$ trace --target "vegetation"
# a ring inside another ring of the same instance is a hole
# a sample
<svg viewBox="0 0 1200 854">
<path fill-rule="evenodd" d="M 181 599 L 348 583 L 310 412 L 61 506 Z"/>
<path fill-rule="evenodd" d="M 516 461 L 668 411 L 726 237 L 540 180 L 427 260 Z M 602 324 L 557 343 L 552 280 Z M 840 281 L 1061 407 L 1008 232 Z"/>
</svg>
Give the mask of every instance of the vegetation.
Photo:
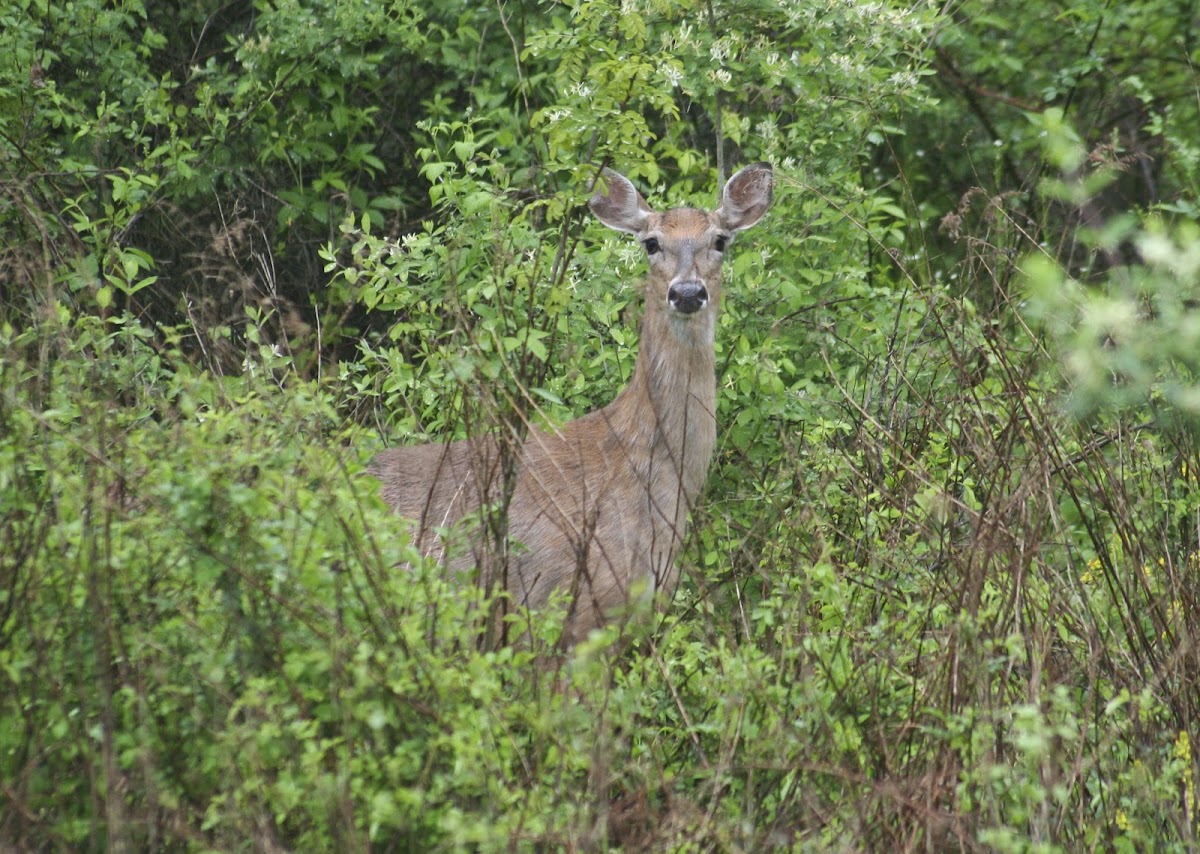
<svg viewBox="0 0 1200 854">
<path fill-rule="evenodd" d="M 1200 314 L 1200 20 L 1184 1 L 906 4 L 886 0 L 513 0 L 502 2 L 14 0 L 0 12 L 0 844 L 19 850 L 1195 850 L 1200 843 Z M 756 159 L 775 163 L 778 197 L 769 218 L 731 251 L 718 344 L 720 446 L 672 604 L 555 656 L 562 613 L 511 614 L 535 639 L 518 647 L 492 643 L 489 593 L 449 581 L 414 555 L 362 469 L 381 445 L 461 436 L 522 415 L 559 423 L 609 401 L 635 361 L 639 255 L 584 214 L 600 166 L 616 165 L 658 203 L 710 205 L 721 177 Z"/>
</svg>

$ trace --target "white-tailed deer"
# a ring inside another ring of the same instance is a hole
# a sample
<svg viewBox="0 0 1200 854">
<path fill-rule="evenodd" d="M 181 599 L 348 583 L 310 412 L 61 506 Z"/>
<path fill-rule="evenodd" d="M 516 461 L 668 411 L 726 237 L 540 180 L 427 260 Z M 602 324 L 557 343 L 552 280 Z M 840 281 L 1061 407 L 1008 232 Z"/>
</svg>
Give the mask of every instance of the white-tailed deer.
<svg viewBox="0 0 1200 854">
<path fill-rule="evenodd" d="M 383 500 L 398 513 L 416 522 L 415 543 L 427 553 L 438 553 L 455 570 L 478 566 L 488 583 L 506 585 L 516 603 L 538 608 L 560 589 L 573 597 L 564 639 L 577 641 L 626 601 L 639 581 L 650 591 L 673 592 L 678 576 L 673 564 L 684 537 L 686 519 L 705 482 L 716 440 L 714 332 L 721 294 L 721 260 L 734 233 L 757 223 L 772 200 L 773 180 L 771 165 L 757 162 L 729 178 L 715 212 L 685 208 L 654 212 L 628 179 L 608 169 L 603 172 L 608 194 L 596 192 L 589 208 L 606 226 L 635 235 L 647 252 L 649 264 L 638 358 L 629 385 L 607 406 L 549 432 L 533 429 L 508 458 L 507 479 L 501 443 L 494 437 L 386 450 L 376 456 L 368 469 L 381 481 Z M 488 508 L 499 505 L 506 520 L 508 542 L 516 544 L 498 559 L 484 542 Z M 447 546 L 446 529 L 462 521 L 465 546 Z"/>
</svg>

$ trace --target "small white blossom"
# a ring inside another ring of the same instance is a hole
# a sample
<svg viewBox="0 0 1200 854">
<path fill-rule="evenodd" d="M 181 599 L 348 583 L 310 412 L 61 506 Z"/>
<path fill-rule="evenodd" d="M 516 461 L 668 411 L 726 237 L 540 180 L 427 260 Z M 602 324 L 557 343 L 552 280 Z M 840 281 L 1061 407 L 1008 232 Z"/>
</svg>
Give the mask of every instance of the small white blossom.
<svg viewBox="0 0 1200 854">
<path fill-rule="evenodd" d="M 857 75 L 864 71 L 863 67 L 852 60 L 848 55 L 840 54 L 831 54 L 828 58 L 829 63 L 839 70 L 844 72 L 849 75 Z"/>
<path fill-rule="evenodd" d="M 621 268 L 633 269 L 640 262 L 642 255 L 639 249 L 634 246 L 626 245 L 621 248 L 618 257 Z"/>
</svg>

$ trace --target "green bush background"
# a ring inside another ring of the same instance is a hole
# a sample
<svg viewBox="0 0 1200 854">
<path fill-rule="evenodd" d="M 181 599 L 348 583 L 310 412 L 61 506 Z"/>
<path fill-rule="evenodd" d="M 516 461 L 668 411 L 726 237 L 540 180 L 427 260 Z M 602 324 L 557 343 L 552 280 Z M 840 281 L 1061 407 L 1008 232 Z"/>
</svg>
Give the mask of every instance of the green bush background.
<svg viewBox="0 0 1200 854">
<path fill-rule="evenodd" d="M 12 0 L 0 15 L 0 848 L 20 850 L 1196 850 L 1200 695 L 1200 313 L 1200 18 L 1190 2 L 957 0 L 944 6 L 858 0 L 595 0 L 479 2 Z M 671 606 L 555 656 L 561 613 L 510 616 L 533 640 L 517 648 L 491 643 L 489 596 L 419 563 L 362 470 L 381 445 L 461 436 L 519 416 L 559 423 L 608 402 L 628 378 L 637 352 L 639 252 L 589 219 L 583 203 L 602 164 L 627 173 L 656 205 L 711 205 L 720 179 L 755 159 L 776 164 L 776 206 L 731 252 L 718 342 L 720 446 Z"/>
</svg>

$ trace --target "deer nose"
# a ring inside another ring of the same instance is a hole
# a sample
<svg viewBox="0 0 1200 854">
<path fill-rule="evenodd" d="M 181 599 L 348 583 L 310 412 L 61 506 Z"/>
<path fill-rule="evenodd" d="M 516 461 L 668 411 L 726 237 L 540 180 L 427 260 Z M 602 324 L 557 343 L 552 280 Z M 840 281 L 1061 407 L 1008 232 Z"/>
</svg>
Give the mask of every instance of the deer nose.
<svg viewBox="0 0 1200 854">
<path fill-rule="evenodd" d="M 681 282 L 670 285 L 667 296 L 668 302 L 671 307 L 683 314 L 692 314 L 705 307 L 708 301 L 707 289 L 702 284 L 695 282 Z"/>
</svg>

